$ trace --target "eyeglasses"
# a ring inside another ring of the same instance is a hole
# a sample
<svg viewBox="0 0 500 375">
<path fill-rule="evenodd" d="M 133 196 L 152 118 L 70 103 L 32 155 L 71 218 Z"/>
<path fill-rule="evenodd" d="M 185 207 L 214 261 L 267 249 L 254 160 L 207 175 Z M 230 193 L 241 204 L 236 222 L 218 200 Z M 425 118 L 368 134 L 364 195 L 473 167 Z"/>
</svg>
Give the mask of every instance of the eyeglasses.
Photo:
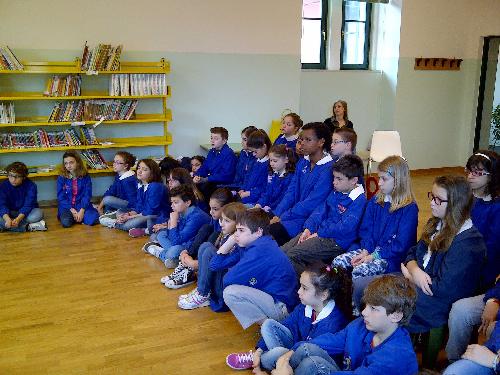
<svg viewBox="0 0 500 375">
<path fill-rule="evenodd" d="M 16 179 L 24 177 L 21 175 L 10 173 L 8 173 L 8 177 L 11 178 Z"/>
<path fill-rule="evenodd" d="M 444 200 L 436 196 L 434 196 L 432 192 L 428 192 L 428 198 L 430 201 L 434 201 L 436 205 L 440 206 L 442 203 L 447 202 L 448 202 L 448 200 Z"/>
<path fill-rule="evenodd" d="M 467 168 L 464 168 L 464 171 L 466 175 L 472 174 L 472 176 L 476 177 L 487 176 L 485 175 L 490 175 L 490 173 L 483 170 L 477 170 L 479 169 L 471 170 Z"/>
<path fill-rule="evenodd" d="M 340 143 L 347 143 L 347 141 L 341 140 L 336 140 L 331 143 L 334 145 L 336 145 Z"/>
</svg>

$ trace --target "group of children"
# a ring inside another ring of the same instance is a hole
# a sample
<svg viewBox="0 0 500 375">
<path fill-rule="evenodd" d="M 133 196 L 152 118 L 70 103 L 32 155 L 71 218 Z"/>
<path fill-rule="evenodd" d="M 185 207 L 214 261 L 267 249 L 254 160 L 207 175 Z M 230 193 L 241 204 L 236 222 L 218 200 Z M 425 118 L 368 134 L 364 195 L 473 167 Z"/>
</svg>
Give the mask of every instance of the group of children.
<svg viewBox="0 0 500 375">
<path fill-rule="evenodd" d="M 462 327 L 475 325 L 455 317 L 468 308 L 477 311 L 474 322 L 482 322 L 481 330 L 487 331 L 497 318 L 499 295 L 495 282 L 500 272 L 500 171 L 499 156 L 491 151 L 480 151 L 470 157 L 466 166 L 466 176 L 443 176 L 436 178 L 428 195 L 432 214 L 417 242 L 418 208 L 412 191 L 409 166 L 406 159 L 392 155 L 378 165 L 379 191 L 368 202 L 363 185 L 363 162 L 355 154 L 356 132 L 348 126 L 335 127 L 333 134 L 327 125 L 320 123 L 303 124 L 299 116 L 292 113 L 283 118 L 282 133 L 273 144 L 265 131 L 250 126 L 241 131 L 242 149 L 238 158 L 227 144 L 228 131 L 220 127 L 211 128 L 211 148 L 206 159 L 193 156 L 188 170 L 169 157 L 159 164 L 149 159 L 139 160 L 134 174 L 135 157 L 127 152 L 117 152 L 113 162 L 115 180 L 97 205 L 92 204 L 91 180 L 79 155 L 71 151 L 65 152 L 60 175 L 57 180 L 58 218 L 64 228 L 76 223 L 97 224 L 126 231 L 133 237 L 150 236 L 142 248 L 174 271 L 160 280 L 169 289 L 177 289 L 197 282 L 197 287 L 177 299 L 180 309 L 193 309 L 209 306 L 215 311 L 231 311 L 244 329 L 254 324 L 260 324 L 262 337 L 254 351 L 230 354 L 225 361 L 234 369 L 253 368 L 254 373 L 273 370 L 280 373 L 325 374 L 341 371 L 376 374 L 415 374 L 418 367 L 409 332 L 416 334 L 449 324 L 450 336 L 447 351 L 457 373 L 461 355 L 480 366 L 488 368 L 484 361 L 465 351 L 471 335 L 463 337 Z M 8 180 L 0 184 L 0 229 L 14 231 L 47 230 L 36 202 L 36 186 L 28 179 L 26 166 L 18 162 L 7 166 Z M 496 329 L 486 350 L 494 355 L 489 367 L 498 366 L 498 334 Z"/>
</svg>

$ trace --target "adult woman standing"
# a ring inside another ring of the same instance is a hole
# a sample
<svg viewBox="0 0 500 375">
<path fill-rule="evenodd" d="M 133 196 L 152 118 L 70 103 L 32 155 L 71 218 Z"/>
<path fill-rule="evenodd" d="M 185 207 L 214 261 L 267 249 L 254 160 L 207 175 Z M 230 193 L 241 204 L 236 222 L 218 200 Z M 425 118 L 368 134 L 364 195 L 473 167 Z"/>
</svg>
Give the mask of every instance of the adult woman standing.
<svg viewBox="0 0 500 375">
<path fill-rule="evenodd" d="M 348 109 L 347 102 L 343 100 L 337 100 L 333 105 L 333 116 L 325 119 L 324 124 L 328 126 L 332 133 L 336 130 L 334 129 L 345 127 L 353 129 L 353 124 L 348 118 Z"/>
</svg>

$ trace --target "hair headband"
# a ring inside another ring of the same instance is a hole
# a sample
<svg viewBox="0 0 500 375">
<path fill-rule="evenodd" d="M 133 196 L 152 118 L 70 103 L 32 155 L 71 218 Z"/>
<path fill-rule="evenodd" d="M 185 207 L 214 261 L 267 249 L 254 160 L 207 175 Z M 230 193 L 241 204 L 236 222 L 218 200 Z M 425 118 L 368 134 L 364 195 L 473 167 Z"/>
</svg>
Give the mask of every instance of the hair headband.
<svg viewBox="0 0 500 375">
<path fill-rule="evenodd" d="M 486 155 L 482 153 L 476 153 L 473 155 L 480 156 L 481 156 L 487 159 L 487 160 L 491 161 L 490 157 L 489 157 Z"/>
</svg>

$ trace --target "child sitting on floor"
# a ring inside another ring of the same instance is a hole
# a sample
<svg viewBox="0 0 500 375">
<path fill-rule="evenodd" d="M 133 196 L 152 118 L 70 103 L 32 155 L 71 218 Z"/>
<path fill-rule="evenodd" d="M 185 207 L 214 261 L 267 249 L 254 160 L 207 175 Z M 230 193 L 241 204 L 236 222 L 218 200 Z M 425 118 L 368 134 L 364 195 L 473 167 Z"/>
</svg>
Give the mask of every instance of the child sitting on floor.
<svg viewBox="0 0 500 375">
<path fill-rule="evenodd" d="M 38 207 L 37 196 L 37 186 L 28 177 L 28 169 L 24 163 L 20 162 L 15 162 L 8 165 L 6 169 L 8 179 L 0 184 L 0 231 L 24 232 L 27 231 L 45 231 L 47 228 L 43 219 L 43 211 Z"/>
<path fill-rule="evenodd" d="M 283 119 L 281 125 L 281 133 L 276 139 L 273 145 L 278 145 L 282 144 L 286 145 L 290 149 L 294 150 L 296 146 L 298 138 L 298 133 L 300 129 L 303 125 L 303 122 L 299 115 L 295 113 L 288 113 Z"/>
<path fill-rule="evenodd" d="M 296 157 L 293 150 L 284 145 L 275 145 L 270 148 L 269 155 L 269 162 L 271 169 L 265 190 L 255 205 L 256 208 L 262 208 L 271 215 L 274 216 L 273 210 L 274 211 L 288 188 L 295 172 Z"/>
<path fill-rule="evenodd" d="M 410 337 L 406 329 L 402 327 L 409 321 L 415 308 L 416 292 L 412 284 L 400 276 L 392 275 L 385 275 L 373 280 L 365 290 L 363 300 L 366 305 L 361 317 L 353 321 L 344 329 L 337 333 L 326 333 L 312 339 L 305 343 L 301 342 L 295 344 L 290 352 L 283 356 L 289 357 L 289 362 L 296 375 L 311 375 L 344 372 L 356 374 L 385 375 L 415 375 L 418 370 L 417 360 Z M 332 357 L 343 355 L 342 363 L 337 363 Z"/>
<path fill-rule="evenodd" d="M 236 220 L 236 233 L 227 242 L 238 245 L 235 251 L 229 252 L 227 247 L 219 250 L 212 260 L 210 266 L 213 271 L 228 269 L 223 279 L 224 290 L 223 295 L 225 303 L 233 313 L 244 329 L 255 323 L 262 324 L 265 319 L 269 318 L 281 321 L 296 305 L 296 293 L 297 277 L 289 260 L 269 234 L 269 216 L 261 209 L 252 208 L 240 214 Z"/>
<path fill-rule="evenodd" d="M 359 225 L 365 208 L 366 201 L 363 186 L 358 183 L 363 173 L 363 163 L 357 155 L 346 155 L 333 165 L 333 185 L 334 189 L 328 196 L 325 202 L 316 208 L 304 224 L 304 230 L 281 247 L 290 259 L 298 275 L 302 272 L 307 265 L 317 261 L 321 261 L 329 264 L 336 256 L 346 251 L 357 238 Z"/>
<path fill-rule="evenodd" d="M 63 154 L 63 162 L 60 174 L 57 179 L 58 218 L 64 228 L 68 228 L 77 223 L 82 223 L 86 225 L 95 225 L 98 221 L 98 212 L 93 206 L 91 201 L 92 195 L 92 181 L 82 160 L 76 151 L 68 151 Z"/>
<path fill-rule="evenodd" d="M 235 246 L 234 242 L 228 242 L 229 237 L 236 231 L 236 216 L 245 211 L 245 207 L 243 204 L 234 202 L 226 205 L 222 208 L 222 213 L 220 223 L 221 229 L 221 233 L 214 244 L 207 242 L 201 245 L 198 252 L 198 283 L 197 287 L 187 294 L 181 295 L 178 301 L 178 306 L 182 309 L 189 310 L 211 305 L 212 311 L 228 311 L 223 300 L 223 287 L 222 280 L 226 270 L 223 269 L 215 271 L 210 265 L 212 259 L 218 251 L 230 252 L 234 250 Z"/>
<path fill-rule="evenodd" d="M 234 353 L 227 356 L 226 362 L 229 367 L 237 370 L 261 367 L 266 370 L 270 371 L 275 368 L 277 359 L 289 350 L 297 342 L 310 340 L 324 333 L 330 332 L 334 333 L 344 328 L 350 319 L 352 311 L 352 282 L 350 276 L 344 269 L 331 267 L 321 263 L 317 263 L 308 267 L 300 276 L 300 286 L 298 293 L 301 302 L 286 319 L 280 322 L 272 319 L 265 320 L 261 327 L 261 333 L 262 337 L 257 344 L 257 350 L 244 353 Z"/>
<path fill-rule="evenodd" d="M 170 190 L 170 195 L 172 211 L 168 223 L 168 228 L 160 230 L 157 234 L 155 242 L 148 242 L 143 247 L 143 251 L 152 255 L 160 259 L 164 263 L 167 268 L 175 268 L 178 264 L 178 258 L 181 251 L 190 245 L 199 229 L 210 221 L 210 216 L 195 205 L 196 199 L 193 190 L 187 185 L 181 185 Z"/>
<path fill-rule="evenodd" d="M 198 253 L 199 249 L 203 243 L 208 242 L 214 244 L 221 232 L 221 228 L 219 221 L 221 218 L 223 206 L 234 201 L 234 197 L 228 188 L 219 188 L 214 192 L 210 198 L 209 203 L 211 219 L 210 223 L 203 225 L 194 238 L 192 244 L 187 248 L 181 251 L 179 258 L 179 264 L 170 275 L 161 278 L 160 282 L 170 289 L 177 289 L 191 284 L 196 281 L 195 271 L 198 270 Z"/>
</svg>

